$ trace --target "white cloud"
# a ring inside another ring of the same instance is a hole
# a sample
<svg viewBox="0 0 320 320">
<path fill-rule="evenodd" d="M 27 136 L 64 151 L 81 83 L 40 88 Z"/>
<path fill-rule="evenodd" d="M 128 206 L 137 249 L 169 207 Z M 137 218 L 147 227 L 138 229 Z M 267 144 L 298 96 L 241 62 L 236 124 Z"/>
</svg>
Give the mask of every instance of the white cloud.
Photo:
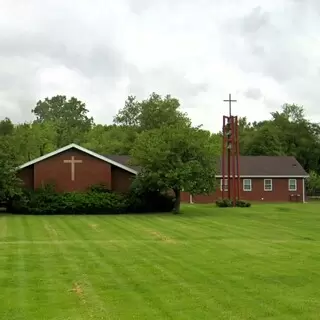
<svg viewBox="0 0 320 320">
<path fill-rule="evenodd" d="M 228 107 L 222 100 L 228 98 L 229 91 L 238 102 L 234 106 L 234 112 L 251 120 L 262 120 L 285 102 L 294 102 L 305 106 L 308 116 L 314 119 L 320 119 L 320 112 L 316 105 L 320 95 L 317 85 L 320 75 L 319 63 L 320 53 L 319 41 L 320 23 L 318 17 L 320 6 L 317 1 L 283 0 L 274 1 L 236 0 L 229 1 L 207 0 L 152 0 L 98 0 L 94 1 L 30 0 L 0 0 L 0 117 L 8 116 L 17 121 L 29 120 L 36 101 L 55 94 L 73 95 L 84 101 L 97 121 L 109 123 L 128 95 L 133 94 L 144 99 L 153 91 L 163 94 L 169 93 L 179 98 L 196 125 L 203 123 L 206 128 L 216 131 L 220 129 L 222 115 L 228 112 Z"/>
</svg>

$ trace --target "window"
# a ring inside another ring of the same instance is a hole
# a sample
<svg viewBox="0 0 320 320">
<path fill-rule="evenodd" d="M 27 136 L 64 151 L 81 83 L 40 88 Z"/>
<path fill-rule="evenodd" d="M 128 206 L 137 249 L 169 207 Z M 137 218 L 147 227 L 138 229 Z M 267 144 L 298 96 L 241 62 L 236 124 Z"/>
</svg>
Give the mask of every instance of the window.
<svg viewBox="0 0 320 320">
<path fill-rule="evenodd" d="M 288 183 L 289 191 L 297 191 L 297 180 L 295 179 L 289 179 Z"/>
<path fill-rule="evenodd" d="M 244 179 L 243 182 L 243 191 L 252 191 L 252 180 L 250 179 Z"/>
<path fill-rule="evenodd" d="M 264 179 L 264 191 L 272 191 L 272 179 Z"/>
<path fill-rule="evenodd" d="M 228 191 L 228 179 L 224 179 L 224 191 Z M 220 179 L 220 189 L 222 192 L 223 188 L 223 179 Z"/>
</svg>

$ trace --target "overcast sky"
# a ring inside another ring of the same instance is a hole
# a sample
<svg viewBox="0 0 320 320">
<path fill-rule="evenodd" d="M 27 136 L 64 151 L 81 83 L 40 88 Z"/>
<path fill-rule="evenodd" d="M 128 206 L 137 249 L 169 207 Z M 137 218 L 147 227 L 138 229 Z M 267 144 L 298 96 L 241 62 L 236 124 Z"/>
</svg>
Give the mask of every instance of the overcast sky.
<svg viewBox="0 0 320 320">
<path fill-rule="evenodd" d="M 140 99 L 145 98 L 153 91 L 162 94 L 170 94 L 180 99 L 183 109 L 187 111 L 195 124 L 203 124 L 205 128 L 215 131 L 220 130 L 222 114 L 228 112 L 228 105 L 222 102 L 231 93 L 238 103 L 234 105 L 234 113 L 252 120 L 260 120 L 268 117 L 270 112 L 280 108 L 285 102 L 305 105 L 309 119 L 320 120 L 320 109 L 317 105 L 320 100 L 320 0 L 90 0 L 0 0 L 0 117 L 9 117 L 15 121 L 31 120 L 31 110 L 39 99 L 58 94 L 77 97 L 85 102 L 96 122 L 110 123 L 117 110 L 122 107 L 127 96 L 133 94 Z"/>
</svg>

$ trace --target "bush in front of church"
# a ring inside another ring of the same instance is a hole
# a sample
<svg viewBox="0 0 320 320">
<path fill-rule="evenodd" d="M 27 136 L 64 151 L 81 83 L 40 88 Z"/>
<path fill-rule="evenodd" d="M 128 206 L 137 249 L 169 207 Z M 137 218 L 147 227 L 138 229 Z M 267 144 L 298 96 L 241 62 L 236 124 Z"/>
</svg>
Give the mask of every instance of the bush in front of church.
<svg viewBox="0 0 320 320">
<path fill-rule="evenodd" d="M 87 191 L 89 192 L 72 192 L 60 193 L 56 192 L 52 186 L 46 186 L 43 188 L 33 191 L 24 190 L 23 195 L 11 201 L 8 211 L 12 213 L 29 214 L 41 215 L 68 214 L 111 214 L 126 213 L 128 205 L 125 196 L 109 192 Z"/>
<path fill-rule="evenodd" d="M 144 213 L 167 212 L 172 212 L 174 205 L 174 198 L 172 195 L 162 192 L 157 191 L 159 190 L 147 188 L 139 179 L 135 179 L 132 184 L 131 188 L 129 192 L 126 196 L 127 202 L 127 211 L 134 213 Z"/>
<path fill-rule="evenodd" d="M 16 197 L 10 201 L 7 211 L 11 213 L 42 215 L 77 214 L 109 214 L 132 213 L 161 212 L 168 212 L 172 211 L 174 202 L 172 197 L 155 191 L 149 191 L 142 188 L 133 187 L 128 194 L 120 194 L 107 190 L 104 185 L 92 186 L 85 192 L 69 192 L 61 193 L 55 191 L 54 185 L 47 185 L 34 191 L 30 190 L 23 190 L 22 194 Z"/>
</svg>

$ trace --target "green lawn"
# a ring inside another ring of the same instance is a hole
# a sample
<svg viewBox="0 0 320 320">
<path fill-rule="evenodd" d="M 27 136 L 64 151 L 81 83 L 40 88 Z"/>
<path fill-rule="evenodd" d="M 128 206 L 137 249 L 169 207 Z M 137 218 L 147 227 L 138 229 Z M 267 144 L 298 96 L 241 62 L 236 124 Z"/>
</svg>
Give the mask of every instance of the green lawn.
<svg viewBox="0 0 320 320">
<path fill-rule="evenodd" d="M 183 206 L 184 215 L 162 214 L 158 215 L 88 216 L 0 216 L 0 319 L 6 320 L 131 319 L 190 319 L 194 320 L 205 319 L 253 319 L 306 320 L 319 319 L 320 301 L 320 203 L 306 204 L 257 205 L 251 208 L 223 209 L 207 206 Z"/>
</svg>

